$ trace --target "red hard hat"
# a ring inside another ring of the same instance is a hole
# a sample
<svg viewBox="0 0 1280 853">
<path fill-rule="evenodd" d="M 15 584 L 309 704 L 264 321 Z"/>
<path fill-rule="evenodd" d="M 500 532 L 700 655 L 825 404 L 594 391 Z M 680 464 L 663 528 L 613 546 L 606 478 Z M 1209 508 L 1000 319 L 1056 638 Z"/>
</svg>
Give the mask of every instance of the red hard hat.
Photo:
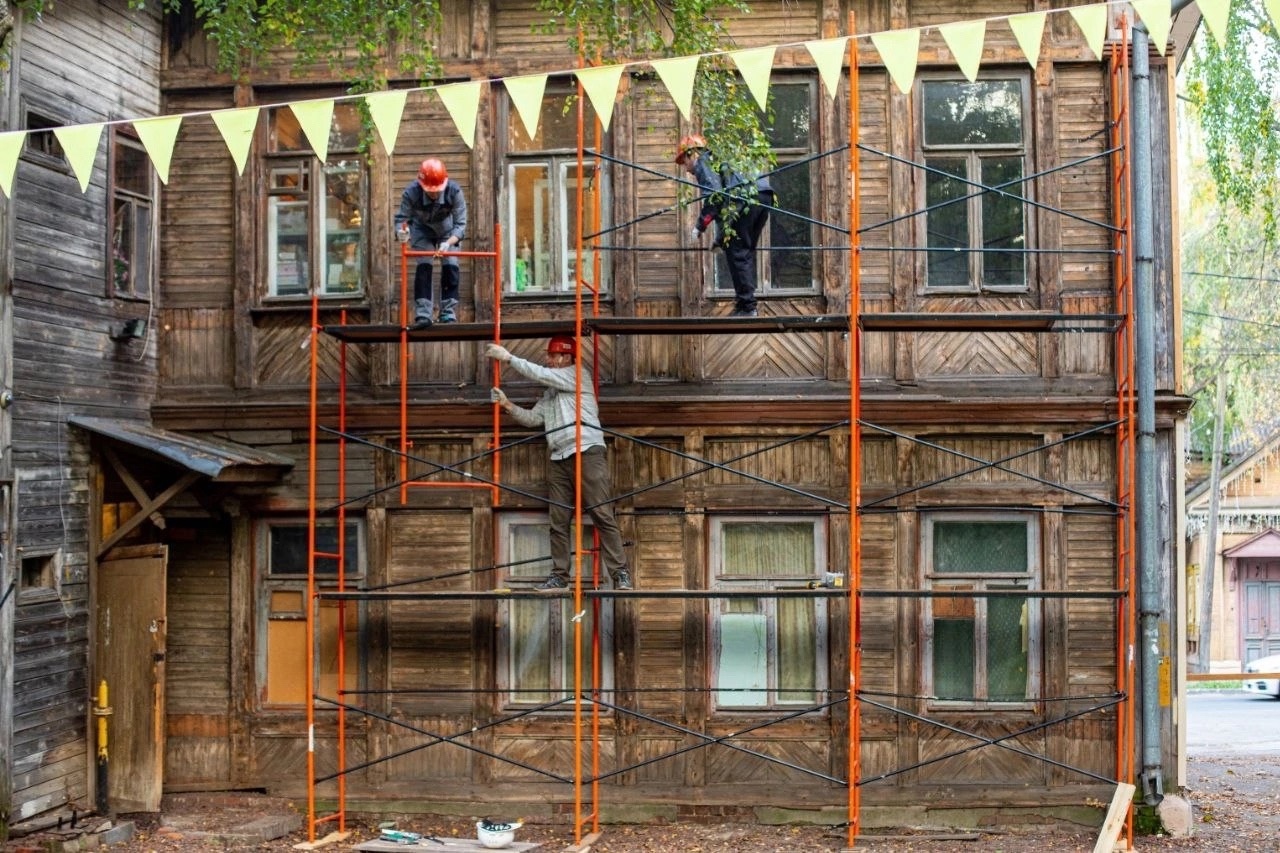
<svg viewBox="0 0 1280 853">
<path fill-rule="evenodd" d="M 423 161 L 420 166 L 418 174 L 418 182 L 424 191 L 431 192 L 439 192 L 445 189 L 448 178 L 447 170 L 440 159 L 431 158 Z"/>
<path fill-rule="evenodd" d="M 559 335 L 551 338 L 548 344 L 547 351 L 548 354 L 566 354 L 572 356 L 576 356 L 576 347 L 575 340 L 569 336 Z"/>
<path fill-rule="evenodd" d="M 687 154 L 692 150 L 704 149 L 707 147 L 705 138 L 698 134 L 690 134 L 681 139 L 675 161 L 677 164 L 684 165 Z"/>
</svg>

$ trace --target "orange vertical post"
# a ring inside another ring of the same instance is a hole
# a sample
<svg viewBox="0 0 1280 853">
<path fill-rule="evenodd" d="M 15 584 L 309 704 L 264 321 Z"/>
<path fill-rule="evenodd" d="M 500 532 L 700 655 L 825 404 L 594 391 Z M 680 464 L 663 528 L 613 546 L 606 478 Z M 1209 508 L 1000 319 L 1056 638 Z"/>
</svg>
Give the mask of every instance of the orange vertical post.
<svg viewBox="0 0 1280 853">
<path fill-rule="evenodd" d="M 857 695 L 861 678 L 861 583 L 860 471 L 861 466 L 860 398 L 861 332 L 859 320 L 860 308 L 860 235 L 859 81 L 855 16 L 852 10 L 848 16 L 849 50 L 849 118 L 850 150 L 849 159 L 850 233 L 848 314 L 849 318 L 849 519 L 849 611 L 848 750 L 848 845 L 853 845 L 860 829 L 860 708 Z"/>
</svg>

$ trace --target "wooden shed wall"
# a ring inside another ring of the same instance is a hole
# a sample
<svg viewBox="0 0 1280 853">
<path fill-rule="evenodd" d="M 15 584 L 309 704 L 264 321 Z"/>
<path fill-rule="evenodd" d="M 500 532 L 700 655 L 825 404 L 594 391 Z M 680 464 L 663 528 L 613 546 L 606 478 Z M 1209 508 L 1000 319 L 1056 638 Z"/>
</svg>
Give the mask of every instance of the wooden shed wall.
<svg viewBox="0 0 1280 853">
<path fill-rule="evenodd" d="M 155 389 L 152 338 L 121 345 L 107 339 L 126 319 L 151 316 L 149 304 L 110 296 L 107 263 L 107 143 L 101 141 L 86 192 L 69 169 L 24 153 L 17 163 L 10 209 L 13 216 L 12 340 L 13 363 L 12 456 L 17 481 L 15 541 L 20 558 L 56 554 L 60 585 L 52 592 L 19 595 L 16 602 L 13 673 L 13 720 L 12 763 L 12 802 L 4 805 L 15 824 L 55 810 L 85 809 L 91 799 L 87 706 L 92 679 L 89 628 L 90 572 L 88 516 L 91 473 L 87 439 L 71 430 L 66 421 L 73 415 L 145 418 Z M 12 51 L 18 75 L 9 97 L 46 118 L 68 125 L 159 114 L 158 66 L 160 21 L 156 11 L 132 12 L 123 0 L 99 3 L 69 0 L 47 7 L 39 18 L 25 18 Z"/>
</svg>

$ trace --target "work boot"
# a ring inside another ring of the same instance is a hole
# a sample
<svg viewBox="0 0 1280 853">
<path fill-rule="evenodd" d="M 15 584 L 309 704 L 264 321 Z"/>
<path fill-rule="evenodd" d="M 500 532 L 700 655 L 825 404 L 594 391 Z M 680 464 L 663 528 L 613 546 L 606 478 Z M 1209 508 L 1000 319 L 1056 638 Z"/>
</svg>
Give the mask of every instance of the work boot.
<svg viewBox="0 0 1280 853">
<path fill-rule="evenodd" d="M 410 330 L 416 330 L 428 328 L 432 325 L 433 304 L 431 299 L 415 299 L 415 316 L 413 321 L 409 327 Z"/>
<path fill-rule="evenodd" d="M 613 574 L 613 588 L 616 590 L 633 590 L 634 588 L 630 573 L 628 567 L 622 566 Z"/>
<path fill-rule="evenodd" d="M 458 299 L 443 299 L 439 316 L 439 322 L 443 324 L 457 322 L 456 310 Z"/>
<path fill-rule="evenodd" d="M 550 575 L 542 582 L 533 588 L 537 591 L 553 591 L 567 589 L 568 585 L 567 580 L 555 575 Z"/>
</svg>

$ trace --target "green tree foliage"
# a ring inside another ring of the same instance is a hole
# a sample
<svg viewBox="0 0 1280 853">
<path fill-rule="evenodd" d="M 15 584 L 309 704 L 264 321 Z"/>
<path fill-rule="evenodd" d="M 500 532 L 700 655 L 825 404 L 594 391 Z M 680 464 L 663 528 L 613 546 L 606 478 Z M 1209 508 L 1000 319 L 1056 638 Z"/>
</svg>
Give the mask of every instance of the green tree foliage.
<svg viewBox="0 0 1280 853">
<path fill-rule="evenodd" d="M 1213 38 L 1203 33 L 1194 48 L 1188 70 L 1187 91 L 1204 134 L 1208 166 L 1217 188 L 1219 199 L 1247 214 L 1256 209 L 1261 212 L 1260 223 L 1267 238 L 1276 237 L 1280 174 L 1280 68 L 1280 33 L 1260 2 L 1236 3 L 1232 6 L 1226 43 L 1221 49 Z"/>
</svg>

